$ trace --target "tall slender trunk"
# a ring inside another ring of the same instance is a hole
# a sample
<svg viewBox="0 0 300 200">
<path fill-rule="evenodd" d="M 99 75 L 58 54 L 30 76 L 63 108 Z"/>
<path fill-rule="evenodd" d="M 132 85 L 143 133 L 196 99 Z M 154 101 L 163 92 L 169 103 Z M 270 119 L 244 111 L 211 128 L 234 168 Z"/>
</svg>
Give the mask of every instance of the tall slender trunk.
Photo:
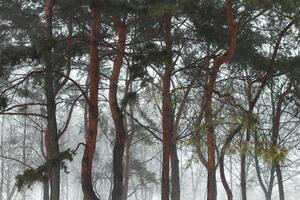
<svg viewBox="0 0 300 200">
<path fill-rule="evenodd" d="M 54 81 L 52 58 L 51 52 L 52 48 L 52 24 L 54 0 L 46 0 L 45 3 L 45 44 L 46 46 L 42 56 L 44 62 L 45 68 L 45 84 L 47 107 L 47 124 L 46 139 L 47 159 L 50 160 L 58 157 L 59 153 L 59 148 L 57 131 L 56 112 L 56 106 L 54 92 L 54 86 L 53 79 Z M 59 200 L 60 188 L 60 163 L 53 163 L 49 170 L 49 174 L 50 186 L 51 190 L 50 193 L 50 200 Z"/>
<path fill-rule="evenodd" d="M 172 72 L 174 68 L 172 58 L 172 44 L 171 25 L 171 21 L 172 17 L 167 13 L 165 16 L 165 34 L 164 38 L 166 47 L 166 57 L 165 70 L 163 80 L 162 103 L 162 112 L 163 134 L 163 149 L 162 184 L 161 188 L 162 192 L 162 197 L 161 195 L 162 200 L 169 200 L 169 194 L 170 190 L 169 181 L 169 168 L 170 150 L 170 146 L 172 131 L 172 127 L 173 121 L 171 95 L 170 91 Z"/>
<path fill-rule="evenodd" d="M 207 135 L 208 157 L 208 167 L 207 190 L 207 200 L 216 200 L 216 175 L 215 152 L 215 147 L 216 145 L 214 129 L 213 118 L 212 99 L 213 91 L 216 81 L 217 76 L 220 68 L 222 64 L 229 61 L 234 55 L 236 50 L 237 42 L 237 37 L 234 23 L 233 10 L 233 5 L 232 0 L 226 0 L 226 14 L 228 29 L 230 36 L 229 48 L 227 50 L 222 56 L 218 57 L 214 60 L 213 65 L 209 74 L 208 80 L 206 84 L 203 98 L 204 104 L 204 112 L 205 126 Z M 228 196 L 229 199 L 233 197 L 232 196 Z"/>
<path fill-rule="evenodd" d="M 49 200 L 49 183 L 48 179 L 47 179 L 43 181 L 43 200 Z"/>
<path fill-rule="evenodd" d="M 268 192 L 264 195 L 266 196 L 266 200 L 272 200 L 273 182 L 274 184 L 275 174 L 275 168 L 273 164 L 271 167 L 271 169 L 269 183 L 267 191 Z"/>
<path fill-rule="evenodd" d="M 3 200 L 4 184 L 4 169 L 5 171 L 4 164 L 4 158 L 1 157 L 1 174 L 0 191 L 0 200 Z M 4 118 L 5 120 L 4 115 L 2 115 L 1 130 L 1 148 L 0 146 L 1 155 L 4 155 Z"/>
<path fill-rule="evenodd" d="M 172 187 L 171 194 L 171 199 L 174 200 L 180 200 L 180 180 L 179 165 L 179 161 L 177 151 L 177 142 L 179 126 L 180 120 L 184 110 L 189 94 L 192 89 L 192 88 L 195 83 L 197 77 L 195 74 L 187 88 L 181 101 L 177 111 L 176 116 L 172 115 L 172 130 L 170 151 L 171 165 L 171 183 Z"/>
<path fill-rule="evenodd" d="M 124 120 L 126 124 L 126 139 L 125 143 L 124 168 L 124 173 L 123 192 L 123 200 L 127 200 L 128 194 L 130 167 L 130 149 L 132 142 L 133 136 L 135 131 L 134 114 L 134 107 L 131 103 L 129 106 L 130 117 L 129 115 L 129 120 L 127 121 L 127 115 L 125 115 L 125 117 L 126 119 Z M 128 126 L 128 122 L 130 122 L 130 133 L 129 135 Z M 132 84 L 130 84 L 130 92 L 132 92 Z"/>
<path fill-rule="evenodd" d="M 246 200 L 247 198 L 247 181 L 246 166 L 248 151 L 248 147 L 251 136 L 251 127 L 253 126 L 252 111 L 254 107 L 253 105 L 252 107 L 252 83 L 250 79 L 247 79 L 247 91 L 246 89 L 247 94 L 248 110 L 251 111 L 247 113 L 247 119 L 246 117 L 247 123 L 246 136 L 245 141 L 243 134 L 241 137 L 241 142 L 242 146 L 241 157 L 240 176 L 241 176 L 240 181 L 240 186 L 241 190 L 242 200 Z"/>
<path fill-rule="evenodd" d="M 24 130 L 23 134 L 22 149 L 23 153 L 22 151 L 23 156 L 22 154 L 22 159 L 23 163 L 26 163 L 26 145 L 27 129 L 27 116 L 24 116 Z M 22 199 L 25 200 L 26 198 L 26 191 L 24 191 L 26 190 L 22 191 Z M 25 107 L 25 115 L 27 112 L 27 107 Z M 25 165 L 23 168 L 24 172 L 26 168 L 25 169 Z M 27 103 L 27 99 L 26 97 L 25 103 Z"/>
<path fill-rule="evenodd" d="M 12 168 L 10 163 L 6 163 L 8 164 L 8 167 L 6 171 L 6 198 L 7 200 L 11 200 L 12 199 L 11 182 L 12 172 Z M 13 155 L 12 154 L 12 144 L 10 143 L 8 143 L 8 146 L 6 152 L 7 150 L 6 154 L 9 156 Z M 14 133 L 13 132 L 12 124 L 10 124 L 10 134 Z"/>
<path fill-rule="evenodd" d="M 126 134 L 124 123 L 124 117 L 121 109 L 118 104 L 117 97 L 118 82 L 121 69 L 125 52 L 126 32 L 126 26 L 124 22 L 119 18 L 115 22 L 116 29 L 118 36 L 118 42 L 116 56 L 114 62 L 110 83 L 109 90 L 109 104 L 113 119 L 115 127 L 116 135 L 115 143 L 113 151 L 113 183 L 112 200 L 122 200 L 123 186 L 123 155 L 125 146 Z"/>
<path fill-rule="evenodd" d="M 205 105 L 204 109 L 205 115 L 204 114 L 205 121 L 205 125 L 207 136 L 208 158 L 208 168 L 207 187 L 207 199 L 210 200 L 215 200 L 216 198 L 216 174 L 215 153 L 215 144 L 216 146 L 215 138 L 213 121 L 212 98 L 213 90 L 215 82 L 215 78 L 212 78 L 217 76 L 218 71 L 217 67 L 213 69 L 217 69 L 217 72 L 216 70 L 212 71 L 211 77 L 209 79 L 205 89 L 205 93 L 204 97 Z"/>
<path fill-rule="evenodd" d="M 295 21 L 291 21 L 291 22 L 287 24 L 283 30 L 279 33 L 273 52 L 266 74 L 262 77 L 262 82 L 253 100 L 251 101 L 250 108 L 247 112 L 252 112 L 260 96 L 268 81 L 271 77 L 271 73 L 273 70 L 274 66 L 277 56 L 281 41 L 283 37 L 292 26 L 294 25 Z M 224 161 L 225 153 L 230 143 L 237 134 L 238 134 L 242 127 L 241 123 L 240 125 L 231 132 L 226 139 L 226 140 L 222 148 L 220 158 L 220 172 L 222 183 L 225 189 L 227 194 L 227 198 L 230 200 L 232 199 L 232 193 L 228 185 L 225 174 L 224 165 Z M 266 187 L 264 185 L 261 178 L 258 164 L 258 160 L 257 155 L 254 156 L 255 160 L 256 170 L 258 177 L 259 182 L 265 194 L 266 197 L 268 192 L 268 191 Z M 256 138 L 257 140 L 257 135 Z"/>
<path fill-rule="evenodd" d="M 257 133 L 255 133 L 254 138 L 254 142 L 255 146 L 254 155 L 255 167 L 259 184 L 262 189 L 264 193 L 265 197 L 266 200 L 271 200 L 273 187 L 274 178 L 275 170 L 274 166 L 272 164 L 270 171 L 269 185 L 266 186 L 263 181 L 262 175 L 261 175 L 259 163 L 258 156 L 258 152 L 259 152 L 257 144 L 258 144 L 258 137 Z"/>
<path fill-rule="evenodd" d="M 241 169 L 240 174 L 241 178 L 240 183 L 241 188 L 242 200 L 246 200 L 247 198 L 247 180 L 246 167 L 246 163 L 248 151 L 248 146 L 250 139 L 251 134 L 250 133 L 251 129 L 250 131 L 252 125 L 251 124 L 251 120 L 252 119 L 248 118 L 252 116 L 248 116 L 247 122 L 247 126 L 246 135 L 245 141 L 243 141 L 243 136 L 241 137 L 242 143 L 243 147 L 242 145 L 241 160 Z M 249 94 L 249 105 L 251 102 L 251 96 L 250 98 L 251 92 L 251 88 Z"/>
<path fill-rule="evenodd" d="M 66 177 L 66 200 L 69 200 L 69 174 L 67 174 Z"/>
<path fill-rule="evenodd" d="M 173 130 L 172 132 L 171 139 L 170 153 L 171 163 L 171 184 L 172 188 L 171 193 L 171 199 L 174 200 L 180 200 L 180 187 L 179 168 L 179 161 L 177 151 L 177 131 Z"/>
<path fill-rule="evenodd" d="M 276 164 L 275 167 L 276 172 L 277 176 L 278 189 L 279 193 L 279 200 L 284 200 L 285 198 L 284 193 L 283 180 L 282 175 L 281 168 L 279 164 Z"/>
<path fill-rule="evenodd" d="M 273 122 L 272 139 L 272 148 L 278 148 L 278 143 L 280 127 L 280 123 L 282 111 L 282 105 L 284 102 L 285 98 L 288 94 L 292 86 L 290 83 L 286 91 L 279 95 L 278 100 L 275 111 L 275 114 Z M 280 200 L 284 200 L 285 199 L 284 195 L 284 191 L 283 180 L 281 171 L 280 162 L 279 160 L 275 160 L 272 164 L 274 165 L 275 171 L 277 175 L 277 181 L 279 194 L 279 198 Z"/>
<path fill-rule="evenodd" d="M 89 67 L 90 85 L 89 97 L 88 108 L 88 117 L 86 135 L 85 133 L 86 146 L 82 160 L 81 175 L 82 186 L 83 196 L 84 194 L 83 200 L 99 200 L 93 188 L 92 179 L 92 175 L 93 159 L 95 151 L 97 135 L 98 133 L 99 108 L 98 103 L 98 90 L 100 78 L 99 75 L 99 63 L 98 48 L 100 25 L 100 8 L 95 5 L 91 9 L 91 14 L 92 22 L 90 44 L 90 63 Z"/>
<path fill-rule="evenodd" d="M 124 167 L 123 171 L 124 175 L 124 179 L 122 195 L 123 195 L 122 200 L 127 200 L 128 193 L 129 179 L 129 167 L 130 151 L 130 147 L 131 143 L 130 139 L 127 134 L 125 141 L 125 145 L 124 162 Z"/>
</svg>

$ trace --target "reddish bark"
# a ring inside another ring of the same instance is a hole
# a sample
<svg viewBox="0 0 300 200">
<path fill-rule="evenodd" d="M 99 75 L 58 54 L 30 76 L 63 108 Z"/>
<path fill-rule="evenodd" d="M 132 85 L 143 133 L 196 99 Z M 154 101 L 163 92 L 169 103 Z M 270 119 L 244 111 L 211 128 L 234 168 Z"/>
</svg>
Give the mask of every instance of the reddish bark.
<svg viewBox="0 0 300 200">
<path fill-rule="evenodd" d="M 125 52 L 126 32 L 126 25 L 121 19 L 117 19 L 115 24 L 118 37 L 118 42 L 116 56 L 114 62 L 110 83 L 109 90 L 109 104 L 113 119 L 115 127 L 116 135 L 115 143 L 113 151 L 113 167 L 114 179 L 113 177 L 114 182 L 112 194 L 112 200 L 122 200 L 123 186 L 123 155 L 125 146 L 126 134 L 124 123 L 124 117 L 121 109 L 118 104 L 117 98 L 117 94 L 118 82 L 121 69 Z"/>
<path fill-rule="evenodd" d="M 215 59 L 207 82 L 205 88 L 203 102 L 204 100 L 204 114 L 205 124 L 207 135 L 208 157 L 208 177 L 207 188 L 208 192 L 207 199 L 210 200 L 216 200 L 216 175 L 215 152 L 215 146 L 216 144 L 215 139 L 213 119 L 212 99 L 213 91 L 218 73 L 221 65 L 228 61 L 234 56 L 237 44 L 237 38 L 236 31 L 234 25 L 233 9 L 232 0 L 226 0 L 226 13 L 228 28 L 230 35 L 230 40 L 229 47 L 225 54 Z"/>
<path fill-rule="evenodd" d="M 165 19 L 165 34 L 164 38 L 166 47 L 166 55 L 165 72 L 163 78 L 162 104 L 162 112 L 163 134 L 163 156 L 162 179 L 162 200 L 169 200 L 170 187 L 169 184 L 169 167 L 170 149 L 170 145 L 172 130 L 173 119 L 172 114 L 172 106 L 170 89 L 171 83 L 172 72 L 174 67 L 172 60 L 172 46 L 171 23 L 171 16 L 166 14 Z"/>
<path fill-rule="evenodd" d="M 96 141 L 98 130 L 99 109 L 98 104 L 98 90 L 100 77 L 99 76 L 99 62 L 98 49 L 100 22 L 100 7 L 92 7 L 91 14 L 93 22 L 91 30 L 90 49 L 90 63 L 89 67 L 90 85 L 90 89 L 88 107 L 88 114 L 87 131 L 85 135 L 86 146 L 82 160 L 81 176 L 82 184 L 82 189 L 84 197 L 84 200 L 99 200 L 93 188 L 92 181 L 92 169 L 94 153 L 95 153 Z"/>
<path fill-rule="evenodd" d="M 273 70 L 278 52 L 282 38 L 293 25 L 294 25 L 295 21 L 291 21 L 279 34 L 274 48 L 270 63 L 267 70 L 266 74 L 262 77 L 262 82 L 254 98 L 249 106 L 248 112 L 251 114 L 263 90 L 267 84 L 267 83 L 271 77 L 271 74 Z M 234 137 L 238 134 L 242 127 L 241 123 L 238 127 L 229 134 L 222 148 L 220 158 L 220 172 L 222 183 L 226 191 L 228 199 L 232 199 L 232 193 L 229 187 L 225 176 L 224 167 L 224 161 L 225 153 L 231 142 Z M 261 178 L 260 177 L 258 162 L 256 162 L 256 169 L 258 177 L 259 182 L 262 187 L 267 199 L 270 198 L 270 191 L 272 191 L 272 188 L 267 191 L 267 190 L 264 186 Z M 274 176 L 272 174 L 270 179 L 271 179 L 272 181 Z M 272 171 L 271 175 L 273 172 L 273 168 L 272 167 Z"/>
<path fill-rule="evenodd" d="M 59 154 L 59 148 L 57 130 L 56 113 L 56 109 L 54 84 L 53 80 L 54 80 L 52 58 L 51 52 L 52 48 L 52 24 L 54 1 L 52 0 L 46 0 L 45 3 L 45 42 L 46 47 L 44 51 L 42 57 L 45 67 L 45 86 L 47 106 L 47 129 L 45 138 L 45 142 L 47 151 L 47 159 L 50 160 L 56 158 Z M 50 196 L 50 200 L 59 200 L 60 188 L 60 167 L 59 163 L 55 163 L 57 164 L 52 165 L 48 172 L 49 173 L 50 189 L 51 187 Z"/>
</svg>

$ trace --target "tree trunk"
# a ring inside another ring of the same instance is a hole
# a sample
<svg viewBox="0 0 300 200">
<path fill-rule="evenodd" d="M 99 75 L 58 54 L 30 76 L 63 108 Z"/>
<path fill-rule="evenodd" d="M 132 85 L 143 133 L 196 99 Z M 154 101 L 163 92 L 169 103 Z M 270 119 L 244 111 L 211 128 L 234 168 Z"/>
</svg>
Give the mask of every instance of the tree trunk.
<svg viewBox="0 0 300 200">
<path fill-rule="evenodd" d="M 126 131 L 125 146 L 124 161 L 123 166 L 124 164 L 123 173 L 123 177 L 124 175 L 123 182 L 123 187 L 122 196 L 123 194 L 122 200 L 126 200 L 128 195 L 129 177 L 129 166 L 130 154 L 131 138 L 129 134 L 128 133 L 128 126 L 127 115 L 125 115 L 124 118 L 125 129 Z M 131 131 L 133 130 L 133 126 L 134 126 L 132 122 L 134 120 L 130 120 L 131 122 Z M 133 112 L 131 106 L 130 108 L 130 112 L 133 116 Z M 130 133 L 133 134 L 133 132 Z"/>
<path fill-rule="evenodd" d="M 244 152 L 242 152 L 241 159 L 241 170 L 240 174 L 241 178 L 240 183 L 241 190 L 242 200 L 246 200 L 247 199 L 247 195 L 246 182 L 247 181 L 246 178 L 246 156 Z"/>
<path fill-rule="evenodd" d="M 47 179 L 43 181 L 43 200 L 49 200 L 49 183 L 48 179 Z"/>
<path fill-rule="evenodd" d="M 171 137 L 172 131 L 172 127 L 173 121 L 171 95 L 170 91 L 172 72 L 174 67 L 172 60 L 172 46 L 171 23 L 171 16 L 167 14 L 165 17 L 165 34 L 164 38 L 166 47 L 166 56 L 165 71 L 163 79 L 162 103 L 162 107 L 163 139 L 163 153 L 162 176 L 162 186 L 161 188 L 162 192 L 161 196 L 162 200 L 169 200 L 170 187 L 169 184 L 169 170 L 170 148 Z"/>
<path fill-rule="evenodd" d="M 4 159 L 5 158 L 1 157 L 1 174 L 0 191 L 0 200 L 1 200 L 5 199 L 3 198 L 4 188 L 4 169 L 5 171 L 4 163 Z M 1 145 L 0 149 L 1 151 L 1 155 L 4 155 L 4 115 L 2 115 L 1 130 Z"/>
<path fill-rule="evenodd" d="M 59 153 L 59 148 L 57 131 L 56 112 L 56 106 L 54 94 L 54 85 L 53 80 L 54 80 L 52 60 L 51 52 L 52 48 L 52 12 L 54 4 L 54 0 L 46 0 L 45 3 L 45 42 L 46 46 L 42 56 L 44 62 L 45 68 L 45 84 L 47 107 L 47 124 L 46 139 L 47 159 L 50 160 L 58 157 Z M 49 171 L 50 189 L 51 187 L 50 196 L 50 200 L 59 200 L 60 188 L 60 163 L 55 163 L 50 167 Z"/>
<path fill-rule="evenodd" d="M 247 198 L 247 182 L 246 165 L 246 161 L 248 152 L 247 148 L 249 147 L 245 147 L 245 153 L 242 149 L 241 155 L 241 170 L 240 174 L 241 178 L 241 188 L 242 200 L 246 200 Z M 242 144 L 247 146 L 250 140 L 250 128 L 251 124 L 249 124 L 250 122 L 248 118 L 248 126 L 246 132 L 246 136 L 244 144 L 243 142 Z M 243 136 L 242 139 L 243 141 Z M 243 147 L 241 148 L 244 149 Z"/>
<path fill-rule="evenodd" d="M 283 37 L 289 29 L 290 28 L 294 25 L 294 21 L 291 21 L 279 34 L 273 52 L 270 63 L 268 67 L 267 72 L 262 79 L 262 82 L 254 98 L 251 103 L 250 108 L 248 112 L 252 112 L 262 92 L 271 76 L 271 72 L 273 71 L 274 65 L 277 55 L 280 44 Z M 227 193 L 227 195 L 228 199 L 232 199 L 232 194 L 230 189 L 226 180 L 224 168 L 224 158 L 227 147 L 228 148 L 231 141 L 241 128 L 241 124 L 232 132 L 234 133 L 230 134 L 226 140 L 225 144 L 223 145 L 221 154 L 220 159 L 220 171 L 222 183 Z M 262 181 L 259 168 L 257 155 L 255 155 L 255 160 L 256 170 L 258 177 L 259 182 L 265 194 L 266 198 L 267 198 L 268 189 L 265 187 Z M 231 1 L 227 1 L 227 6 L 229 2 Z"/>
<path fill-rule="evenodd" d="M 171 155 L 170 153 L 171 163 L 171 183 L 172 187 L 171 194 L 171 199 L 174 200 L 180 200 L 180 187 L 179 168 L 179 161 L 177 151 L 177 144 L 176 146 L 177 140 L 177 131 L 174 130 L 172 133 L 171 144 L 170 149 Z"/>
<path fill-rule="evenodd" d="M 284 193 L 283 180 L 281 170 L 281 168 L 279 164 L 276 164 L 275 166 L 277 177 L 278 186 L 279 194 L 279 200 L 284 200 L 285 198 Z"/>
<path fill-rule="evenodd" d="M 275 176 L 275 169 L 274 165 L 271 166 L 270 179 L 267 192 L 266 195 L 266 200 L 272 200 L 272 195 L 273 187 Z"/>
<path fill-rule="evenodd" d="M 27 116 L 24 116 L 24 130 L 23 134 L 22 149 L 23 152 L 21 153 L 23 154 L 22 159 L 23 163 L 26 163 L 26 145 L 27 129 Z M 22 191 L 22 200 L 25 200 L 26 198 L 26 191 L 24 191 L 26 190 Z M 25 107 L 25 111 L 23 112 L 27 113 L 27 107 Z M 24 165 L 23 168 L 24 172 L 26 168 L 25 167 Z M 27 97 L 25 102 L 26 104 L 27 102 Z"/>
<path fill-rule="evenodd" d="M 280 122 L 282 111 L 282 104 L 284 103 L 285 97 L 289 92 L 291 88 L 292 85 L 290 84 L 287 89 L 286 91 L 279 95 L 274 118 L 273 122 L 272 141 L 272 147 L 277 148 L 278 148 L 278 142 L 280 127 Z M 277 181 L 279 194 L 280 200 L 284 200 L 284 191 L 283 180 L 280 165 L 280 161 L 278 160 L 274 160 L 273 163 L 277 176 Z"/>
<path fill-rule="evenodd" d="M 118 36 L 118 43 L 116 56 L 114 62 L 112 74 L 110 82 L 109 91 L 109 104 L 113 119 L 115 127 L 116 135 L 115 143 L 113 151 L 113 175 L 114 173 L 113 182 L 114 182 L 112 194 L 112 200 L 122 200 L 123 186 L 123 156 L 125 145 L 126 133 L 124 125 L 124 117 L 121 109 L 118 104 L 117 97 L 117 93 L 118 83 L 120 72 L 123 62 L 125 52 L 126 32 L 126 27 L 123 21 L 119 17 L 116 22 L 116 29 Z"/>
<path fill-rule="evenodd" d="M 205 89 L 204 102 L 205 100 L 205 116 L 204 114 L 205 120 L 205 126 L 207 134 L 208 157 L 208 167 L 207 188 L 207 199 L 210 200 L 215 200 L 216 198 L 216 174 L 215 153 L 215 144 L 216 146 L 214 131 L 213 118 L 212 101 L 212 97 L 213 89 L 215 81 L 211 78 L 210 79 Z M 218 70 L 211 77 L 216 77 Z"/>
<path fill-rule="evenodd" d="M 98 90 L 100 77 L 99 76 L 99 68 L 98 45 L 99 40 L 100 18 L 100 8 L 96 6 L 91 8 L 92 23 L 90 45 L 90 62 L 89 69 L 90 83 L 90 87 L 88 107 L 88 115 L 87 130 L 85 136 L 86 146 L 82 160 L 81 177 L 82 182 L 83 200 L 99 200 L 93 188 L 92 179 L 92 175 L 93 159 L 95 151 L 97 135 L 98 131 L 99 109 L 98 102 Z"/>
<path fill-rule="evenodd" d="M 212 99 L 214 86 L 215 86 L 217 76 L 221 65 L 229 61 L 234 55 L 236 50 L 237 44 L 237 36 L 234 23 L 233 10 L 233 4 L 232 0 L 226 0 L 226 17 L 227 21 L 228 31 L 230 35 L 229 47 L 225 53 L 214 60 L 213 65 L 209 74 L 208 80 L 205 86 L 205 89 L 203 97 L 204 113 L 205 126 L 207 135 L 208 159 L 207 158 L 208 167 L 207 190 L 207 200 L 215 200 L 217 193 L 216 185 L 217 187 L 216 178 L 215 151 L 216 142 L 215 139 L 213 118 Z M 224 186 L 226 189 L 230 190 L 227 183 L 224 175 L 222 179 L 222 184 L 226 183 Z M 230 193 L 227 192 L 228 199 L 232 199 L 231 191 Z M 225 173 L 221 171 L 221 177 Z"/>
<path fill-rule="evenodd" d="M 258 137 L 257 132 L 255 132 L 254 139 L 255 148 L 254 151 L 254 155 L 255 167 L 257 175 L 258 181 L 264 193 L 266 200 L 268 199 L 269 192 L 269 188 L 266 187 L 263 181 L 263 179 L 261 175 L 259 164 L 258 155 L 257 156 L 258 150 L 258 146 L 257 148 L 258 141 Z M 272 174 L 272 169 L 271 171 L 270 180 L 273 180 L 271 179 L 273 175 Z"/>
<path fill-rule="evenodd" d="M 123 194 L 122 200 L 127 200 L 128 193 L 129 179 L 129 166 L 130 152 L 130 148 L 131 142 L 127 134 L 126 136 L 125 143 L 125 147 L 124 164 L 124 179 L 122 195 Z M 128 130 L 127 128 L 126 130 Z"/>
</svg>

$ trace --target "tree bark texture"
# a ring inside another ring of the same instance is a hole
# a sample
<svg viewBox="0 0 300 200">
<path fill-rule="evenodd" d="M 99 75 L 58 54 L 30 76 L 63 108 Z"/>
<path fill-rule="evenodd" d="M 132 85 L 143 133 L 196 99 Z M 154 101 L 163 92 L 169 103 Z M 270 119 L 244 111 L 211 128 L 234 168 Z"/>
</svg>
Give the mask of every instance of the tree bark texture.
<svg viewBox="0 0 300 200">
<path fill-rule="evenodd" d="M 88 107 L 88 111 L 87 128 L 85 136 L 86 146 L 82 160 L 81 174 L 83 197 L 84 200 L 99 200 L 93 188 L 92 179 L 92 175 L 93 159 L 95 151 L 97 137 L 98 131 L 99 109 L 98 102 L 98 89 L 100 80 L 99 73 L 100 69 L 99 62 L 98 50 L 98 46 L 100 34 L 99 35 L 100 27 L 100 7 L 92 7 L 91 10 L 92 23 L 90 41 L 90 62 L 89 66 L 90 86 Z"/>
<path fill-rule="evenodd" d="M 171 139 L 170 153 L 171 167 L 171 200 L 180 200 L 180 187 L 179 168 L 179 161 L 177 151 L 177 131 L 173 130 L 172 132 Z"/>
<path fill-rule="evenodd" d="M 126 135 L 124 124 L 124 117 L 121 109 L 118 104 L 117 96 L 118 82 L 121 69 L 125 52 L 126 40 L 126 26 L 124 22 L 119 18 L 115 21 L 115 25 L 118 37 L 118 41 L 117 50 L 114 62 L 113 69 L 110 82 L 109 91 L 109 104 L 115 126 L 116 136 L 113 152 L 113 181 L 112 200 L 122 200 L 123 186 L 123 157 L 125 145 Z"/>
<path fill-rule="evenodd" d="M 47 179 L 43 181 L 43 200 L 49 200 L 49 183 L 48 179 Z"/>
<path fill-rule="evenodd" d="M 164 37 L 166 48 L 165 46 L 166 51 L 165 70 L 163 78 L 162 104 L 162 108 L 163 138 L 163 155 L 162 178 L 162 184 L 161 188 L 162 192 L 162 197 L 161 195 L 162 200 L 169 200 L 170 188 L 169 182 L 170 154 L 170 145 L 172 132 L 173 120 L 171 96 L 170 90 L 172 73 L 174 67 L 172 60 L 172 44 L 171 25 L 171 21 L 172 17 L 167 13 L 165 16 L 165 24 L 164 31 L 165 29 Z"/>
<path fill-rule="evenodd" d="M 47 129 L 45 139 L 46 146 L 47 152 L 47 159 L 50 160 L 58 157 L 59 153 L 59 149 L 57 129 L 56 112 L 56 105 L 54 93 L 54 85 L 53 81 L 54 79 L 52 59 L 51 51 L 52 49 L 52 24 L 54 1 L 52 0 L 46 0 L 45 3 L 45 46 L 46 44 L 42 57 L 45 67 L 45 84 L 47 107 Z M 60 163 L 56 163 L 51 166 L 49 170 L 50 192 L 50 200 L 59 200 L 60 188 Z"/>
<path fill-rule="evenodd" d="M 248 150 L 244 151 L 246 152 L 241 152 L 241 170 L 240 174 L 241 178 L 240 183 L 241 188 L 242 200 L 246 200 L 247 198 L 247 183 L 246 166 L 246 162 Z M 249 130 L 251 125 L 249 124 L 248 124 L 246 136 L 244 145 L 248 145 L 248 144 L 250 140 L 250 130 Z M 244 139 L 242 138 L 241 138 L 242 140 Z"/>
<path fill-rule="evenodd" d="M 212 101 L 213 91 L 218 73 L 220 68 L 222 64 L 229 61 L 234 55 L 236 50 L 237 42 L 237 36 L 236 31 L 234 26 L 233 7 L 232 0 L 226 0 L 226 14 L 228 29 L 230 36 L 229 48 L 227 50 L 222 56 L 216 58 L 213 63 L 205 88 L 203 99 L 204 105 L 204 113 L 205 127 L 207 135 L 208 158 L 208 162 L 207 195 L 207 200 L 216 200 L 216 174 L 215 151 L 215 144 L 216 146 L 213 120 L 213 116 Z"/>
<path fill-rule="evenodd" d="M 127 200 L 128 193 L 129 181 L 129 170 L 130 152 L 131 140 L 128 135 L 126 135 L 125 144 L 124 162 L 124 166 L 123 170 L 124 178 L 123 187 L 122 196 L 123 194 L 122 200 Z M 126 129 L 126 132 L 128 132 L 128 129 Z"/>
</svg>

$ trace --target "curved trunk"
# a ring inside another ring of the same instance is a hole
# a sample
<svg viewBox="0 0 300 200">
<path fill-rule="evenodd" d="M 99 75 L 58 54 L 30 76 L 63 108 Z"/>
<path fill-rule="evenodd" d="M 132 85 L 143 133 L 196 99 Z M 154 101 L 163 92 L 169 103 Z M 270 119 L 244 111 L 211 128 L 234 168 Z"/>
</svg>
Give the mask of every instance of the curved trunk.
<svg viewBox="0 0 300 200">
<path fill-rule="evenodd" d="M 92 169 L 94 153 L 95 153 L 96 141 L 98 130 L 99 111 L 98 100 L 99 74 L 99 68 L 98 45 L 99 40 L 100 18 L 100 7 L 93 7 L 91 11 L 92 20 L 93 20 L 91 31 L 90 48 L 90 62 L 89 69 L 90 83 L 90 87 L 88 107 L 88 118 L 86 134 L 85 133 L 86 146 L 82 160 L 81 173 L 82 189 L 84 197 L 82 198 L 85 200 L 99 200 L 93 188 L 92 181 Z"/>
<path fill-rule="evenodd" d="M 232 0 L 226 0 L 226 13 L 228 28 L 230 35 L 229 49 L 221 56 L 216 58 L 211 69 L 208 80 L 206 84 L 203 98 L 204 104 L 204 113 L 205 125 L 207 136 L 208 158 L 208 167 L 207 190 L 207 200 L 216 200 L 216 175 L 215 152 L 215 148 L 216 144 L 214 130 L 213 118 L 212 99 L 213 91 L 218 73 L 220 68 L 222 64 L 229 61 L 234 55 L 236 50 L 237 42 L 237 38 L 236 31 L 234 26 L 233 9 L 233 5 Z"/>
<path fill-rule="evenodd" d="M 117 93 L 118 83 L 120 72 L 123 62 L 125 52 L 126 32 L 126 27 L 124 23 L 121 19 L 117 19 L 116 25 L 116 29 L 118 36 L 118 43 L 116 56 L 114 62 L 110 83 L 109 90 L 109 104 L 113 119 L 115 127 L 116 135 L 115 143 L 113 151 L 113 184 L 114 182 L 112 193 L 112 200 L 122 200 L 123 186 L 123 155 L 125 146 L 126 134 L 124 123 L 124 117 L 121 109 L 118 104 L 117 97 Z"/>
<path fill-rule="evenodd" d="M 274 65 L 277 55 L 280 44 L 283 37 L 292 26 L 294 25 L 295 21 L 291 21 L 279 34 L 275 45 L 270 63 L 268 67 L 267 72 L 263 77 L 262 82 L 254 98 L 251 103 L 250 108 L 248 112 L 252 112 L 262 92 L 271 76 L 271 72 L 273 71 Z M 222 147 L 223 149 L 220 156 L 220 171 L 221 175 L 222 183 L 227 193 L 227 195 L 228 199 L 232 199 L 232 194 L 227 182 L 225 175 L 224 168 L 224 158 L 226 150 L 228 147 L 231 141 L 238 132 L 240 129 L 240 124 L 239 127 L 238 127 L 233 131 L 234 133 L 229 135 L 226 142 Z M 267 188 L 265 191 L 264 189 L 266 195 L 264 196 L 267 196 L 266 191 L 267 193 Z M 262 185 L 261 181 L 259 181 L 261 186 Z"/>
<path fill-rule="evenodd" d="M 242 128 L 242 127 L 241 123 L 237 128 L 232 131 L 226 139 L 224 144 L 221 150 L 219 162 L 220 168 L 220 174 L 222 183 L 227 195 L 227 199 L 230 200 L 232 200 L 233 197 L 232 192 L 227 182 L 225 174 L 224 165 L 224 159 L 226 151 L 229 146 L 231 141 L 239 132 Z"/>
</svg>

